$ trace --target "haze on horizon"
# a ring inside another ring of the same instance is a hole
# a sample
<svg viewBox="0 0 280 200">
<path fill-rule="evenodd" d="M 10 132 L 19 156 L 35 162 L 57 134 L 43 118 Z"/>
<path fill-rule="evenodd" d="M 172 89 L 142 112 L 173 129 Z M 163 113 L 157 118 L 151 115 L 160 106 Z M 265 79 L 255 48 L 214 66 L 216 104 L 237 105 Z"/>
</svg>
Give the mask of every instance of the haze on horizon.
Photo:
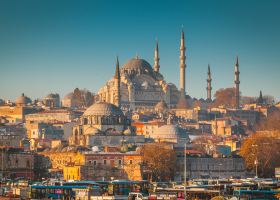
<svg viewBox="0 0 280 200">
<path fill-rule="evenodd" d="M 180 0 L 176 1 L 166 0 L 162 1 L 134 0 L 115 1 L 111 0 L 60 1 L 14 0 L 2 0 L 0 6 L 0 98 L 13 100 L 22 93 L 32 98 L 41 98 L 52 92 L 60 93 L 61 97 L 77 88 L 85 88 L 95 93 L 114 75 L 116 55 L 119 55 L 120 66 L 137 54 L 153 66 L 153 60 L 156 37 L 159 41 L 160 71 L 168 82 L 172 82 L 179 86 L 179 47 L 181 27 L 184 24 L 187 51 L 186 88 L 189 95 L 198 98 L 206 98 L 206 83 L 207 65 L 210 64 L 213 78 L 212 84 L 214 93 L 219 88 L 233 87 L 235 58 L 239 55 L 240 71 L 240 90 L 244 96 L 258 96 L 260 89 L 264 95 L 269 94 L 280 100 L 279 86 L 280 62 L 280 1 L 274 0 L 266 1 L 240 0 L 224 1 L 220 0 L 208 1 L 197 0 L 189 1 Z"/>
</svg>

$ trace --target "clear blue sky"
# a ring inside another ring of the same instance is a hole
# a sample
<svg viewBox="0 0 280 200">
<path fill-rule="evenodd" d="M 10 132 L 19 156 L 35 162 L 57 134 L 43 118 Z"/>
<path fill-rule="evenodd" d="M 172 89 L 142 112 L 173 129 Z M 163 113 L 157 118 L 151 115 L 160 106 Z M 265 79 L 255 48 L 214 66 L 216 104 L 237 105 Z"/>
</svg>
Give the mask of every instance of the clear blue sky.
<svg viewBox="0 0 280 200">
<path fill-rule="evenodd" d="M 187 82 L 187 93 L 197 98 L 205 98 L 207 64 L 210 63 L 213 76 L 213 90 L 233 86 L 233 73 L 236 54 L 240 58 L 241 83 L 240 88 L 243 95 L 257 96 L 260 89 L 266 94 L 272 95 L 280 99 L 279 87 L 280 81 L 280 1 L 238 0 L 231 1 L 169 0 L 141 0 L 137 1 L 129 0 L 72 1 L 68 0 L 0 0 L 0 98 L 13 99 L 23 92 L 32 98 L 40 98 L 51 92 L 57 92 L 63 96 L 77 87 L 96 92 L 114 73 L 116 55 L 119 55 L 121 65 L 136 54 L 153 64 L 153 54 L 156 36 L 159 40 L 160 60 L 160 70 L 168 82 L 179 83 L 179 46 L 181 26 L 184 25 L 187 50 L 187 68 L 186 72 Z"/>
</svg>

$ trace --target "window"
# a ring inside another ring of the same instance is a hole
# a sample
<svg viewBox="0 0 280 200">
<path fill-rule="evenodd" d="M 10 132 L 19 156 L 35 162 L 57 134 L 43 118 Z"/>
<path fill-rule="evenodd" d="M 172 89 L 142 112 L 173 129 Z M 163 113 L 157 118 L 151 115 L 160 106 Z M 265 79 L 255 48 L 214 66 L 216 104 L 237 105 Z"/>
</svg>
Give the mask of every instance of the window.
<svg viewBox="0 0 280 200">
<path fill-rule="evenodd" d="M 104 165 L 106 165 L 107 161 L 108 160 L 103 160 Z"/>
<path fill-rule="evenodd" d="M 118 164 L 121 165 L 122 164 L 122 160 L 118 160 Z"/>
<path fill-rule="evenodd" d="M 95 159 L 93 162 L 94 167 L 95 166 L 97 165 L 97 161 Z"/>
<path fill-rule="evenodd" d="M 132 164 L 134 162 L 131 160 L 129 160 L 129 164 Z"/>
<path fill-rule="evenodd" d="M 30 167 L 30 163 L 29 160 L 27 160 L 26 165 L 26 167 Z"/>
</svg>

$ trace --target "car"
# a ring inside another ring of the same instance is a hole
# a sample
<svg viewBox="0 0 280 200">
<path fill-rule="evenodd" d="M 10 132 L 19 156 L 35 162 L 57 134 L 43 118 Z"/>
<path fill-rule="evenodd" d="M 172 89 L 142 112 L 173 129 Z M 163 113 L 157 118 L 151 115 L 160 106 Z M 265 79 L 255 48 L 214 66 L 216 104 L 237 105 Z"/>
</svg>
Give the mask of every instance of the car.
<svg viewBox="0 0 280 200">
<path fill-rule="evenodd" d="M 128 196 L 128 200 L 138 200 L 149 199 L 146 197 L 141 193 L 133 192 L 130 192 Z"/>
</svg>

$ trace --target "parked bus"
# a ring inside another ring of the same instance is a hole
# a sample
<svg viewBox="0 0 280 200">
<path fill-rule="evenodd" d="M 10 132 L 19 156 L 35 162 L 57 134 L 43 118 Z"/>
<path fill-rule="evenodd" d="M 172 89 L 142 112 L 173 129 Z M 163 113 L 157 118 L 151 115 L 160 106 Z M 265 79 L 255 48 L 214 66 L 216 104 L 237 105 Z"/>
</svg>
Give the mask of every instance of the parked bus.
<svg viewBox="0 0 280 200">
<path fill-rule="evenodd" d="M 130 192 L 137 192 L 145 194 L 148 194 L 148 190 L 150 186 L 149 182 L 147 181 L 140 181 L 122 180 L 114 180 L 112 181 L 106 181 L 108 182 L 102 181 L 97 181 L 97 183 L 99 183 L 101 188 L 103 188 L 105 194 L 113 196 L 120 195 L 129 195 Z"/>
<path fill-rule="evenodd" d="M 68 199 L 75 198 L 76 194 L 75 190 L 76 191 L 79 190 L 83 190 L 88 193 L 93 194 L 100 189 L 99 186 L 93 185 L 95 186 L 76 185 L 52 186 L 36 185 L 32 185 L 31 188 L 31 198 L 34 199 L 52 198 L 53 199 Z M 99 194 L 94 194 L 98 196 L 102 194 L 101 193 Z"/>
<path fill-rule="evenodd" d="M 233 195 L 239 199 L 246 200 L 258 200 L 262 199 L 267 200 L 279 200 L 280 190 L 237 190 L 233 192 Z"/>
</svg>

